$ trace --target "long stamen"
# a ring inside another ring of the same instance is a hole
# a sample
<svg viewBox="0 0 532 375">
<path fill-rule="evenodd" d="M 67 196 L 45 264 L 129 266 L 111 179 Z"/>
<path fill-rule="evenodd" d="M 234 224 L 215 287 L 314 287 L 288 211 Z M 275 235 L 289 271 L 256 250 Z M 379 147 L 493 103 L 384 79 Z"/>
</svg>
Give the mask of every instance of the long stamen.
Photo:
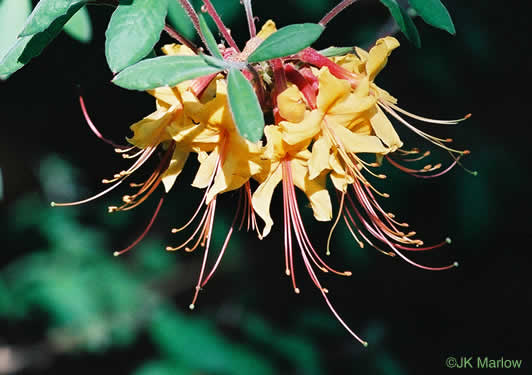
<svg viewBox="0 0 532 375">
<path fill-rule="evenodd" d="M 346 192 L 344 190 L 341 195 L 341 199 L 338 211 L 337 217 L 332 226 L 328 236 L 326 250 L 326 255 L 330 257 L 330 244 L 332 237 L 334 231 L 339 221 L 341 214 L 343 210 L 345 197 Z"/>
<path fill-rule="evenodd" d="M 141 235 L 132 243 L 127 247 L 122 250 L 118 251 L 115 251 L 112 255 L 117 256 L 124 254 L 126 252 L 127 252 L 137 245 L 147 234 L 150 230 L 159 212 L 161 207 L 164 200 L 163 197 L 161 197 L 156 209 L 150 221 L 145 229 Z"/>
<path fill-rule="evenodd" d="M 88 113 L 83 97 L 80 93 L 79 97 L 79 101 L 82 112 L 86 122 L 91 130 L 99 139 L 112 146 L 116 149 L 118 149 L 122 150 L 128 148 L 127 146 L 119 145 L 104 137 L 98 130 L 94 124 Z"/>
<path fill-rule="evenodd" d="M 223 256 L 226 250 L 230 239 L 234 230 L 234 227 L 241 209 L 242 194 L 240 193 L 236 212 L 231 225 L 223 244 L 218 257 L 213 267 L 208 275 L 204 280 L 201 287 L 204 287 L 210 279 L 218 267 Z"/>
<path fill-rule="evenodd" d="M 432 143 L 446 150 L 457 154 L 464 155 L 469 154 L 469 151 L 467 150 L 462 151 L 451 148 L 442 143 L 446 142 L 450 142 L 450 139 L 443 139 L 435 137 L 416 128 L 409 123 L 400 116 L 390 107 L 386 104 L 378 103 L 383 108 L 394 117 L 406 126 L 411 130 L 420 136 L 426 139 Z"/>
<path fill-rule="evenodd" d="M 417 115 L 409 112 L 403 109 L 392 103 L 388 102 L 386 102 L 387 105 L 391 107 L 395 110 L 408 116 L 417 120 L 430 123 L 448 125 L 453 125 L 463 121 L 466 120 L 471 117 L 471 113 L 468 114 L 461 118 L 452 120 L 442 120 L 429 118 Z"/>
<path fill-rule="evenodd" d="M 204 255 L 200 272 L 197 285 L 196 284 L 195 293 L 192 302 L 189 307 L 192 311 L 195 307 L 195 304 L 200 290 L 201 290 L 202 281 L 206 266 L 207 259 L 210 245 L 213 226 L 214 218 L 216 203 L 216 198 L 215 196 L 209 204 L 209 216 L 207 225 L 208 227 L 208 232 L 206 238 L 206 243 Z"/>
</svg>

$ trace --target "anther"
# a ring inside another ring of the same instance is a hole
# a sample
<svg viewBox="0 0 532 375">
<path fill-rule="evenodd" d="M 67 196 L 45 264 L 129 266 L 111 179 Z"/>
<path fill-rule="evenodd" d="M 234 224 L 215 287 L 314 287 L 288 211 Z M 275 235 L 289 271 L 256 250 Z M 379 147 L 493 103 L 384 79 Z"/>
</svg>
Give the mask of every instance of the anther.
<svg viewBox="0 0 532 375">
<path fill-rule="evenodd" d="M 189 307 L 190 310 L 194 310 L 195 306 L 194 304 L 190 304 Z"/>
<path fill-rule="evenodd" d="M 56 203 L 54 202 L 50 202 L 50 206 L 53 207 L 57 206 L 56 205 Z"/>
<path fill-rule="evenodd" d="M 108 213 L 112 213 L 117 211 L 118 209 L 118 207 L 116 206 L 109 206 L 108 209 Z"/>
<path fill-rule="evenodd" d="M 386 179 L 387 177 L 387 176 L 383 174 L 380 174 L 376 176 L 381 179 Z"/>
<path fill-rule="evenodd" d="M 454 267 L 459 267 L 459 264 L 456 260 L 453 264 Z"/>
<path fill-rule="evenodd" d="M 468 155 L 472 152 L 469 150 L 465 150 L 461 153 L 464 155 Z"/>
<path fill-rule="evenodd" d="M 387 193 L 383 193 L 382 196 L 385 198 L 389 198 L 390 196 L 391 195 Z"/>
<path fill-rule="evenodd" d="M 322 291 L 327 294 L 329 291 L 327 288 L 322 288 Z"/>
<path fill-rule="evenodd" d="M 115 251 L 113 254 L 113 256 L 117 257 L 118 255 L 119 257 L 120 253 L 119 251 Z"/>
<path fill-rule="evenodd" d="M 201 12 L 206 13 L 208 11 L 206 5 L 202 5 L 201 8 Z"/>
<path fill-rule="evenodd" d="M 345 276 L 352 276 L 352 272 L 350 271 L 346 271 L 342 274 Z"/>
<path fill-rule="evenodd" d="M 177 228 L 173 228 L 171 231 L 171 233 L 175 233 L 174 234 L 178 232 L 178 229 Z"/>
<path fill-rule="evenodd" d="M 470 118 L 472 115 L 472 113 L 468 113 L 465 117 L 464 115 L 464 120 Z"/>
<path fill-rule="evenodd" d="M 290 276 L 290 274 L 291 274 L 289 269 L 286 269 L 285 272 L 286 276 Z"/>
<path fill-rule="evenodd" d="M 294 290 L 294 291 L 296 294 L 300 294 L 300 289 L 296 287 Z"/>
<path fill-rule="evenodd" d="M 368 342 L 364 341 L 363 340 L 362 344 L 364 347 L 368 347 Z"/>
<path fill-rule="evenodd" d="M 452 243 L 452 239 L 449 237 L 448 236 L 445 240 L 445 241 L 447 244 L 451 244 Z"/>
</svg>

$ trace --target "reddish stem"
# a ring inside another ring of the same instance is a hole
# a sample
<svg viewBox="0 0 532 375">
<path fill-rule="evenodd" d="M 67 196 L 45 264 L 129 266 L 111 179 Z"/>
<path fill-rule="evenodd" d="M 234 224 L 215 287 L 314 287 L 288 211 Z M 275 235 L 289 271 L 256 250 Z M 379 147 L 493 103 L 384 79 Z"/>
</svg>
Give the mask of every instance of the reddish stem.
<svg viewBox="0 0 532 375">
<path fill-rule="evenodd" d="M 225 39 L 228 43 L 230 47 L 233 47 L 240 54 L 240 50 L 230 34 L 229 30 L 224 24 L 210 1 L 211 0 L 202 0 L 208 13 L 212 18 Z"/>
<path fill-rule="evenodd" d="M 196 31 L 197 32 L 206 48 L 209 49 L 209 46 L 201 30 L 200 24 L 199 22 L 199 18 L 195 10 L 189 1 L 190 0 L 178 0 L 181 5 L 189 17 Z M 208 50 L 210 51 L 212 55 L 214 55 L 213 51 Z"/>
<path fill-rule="evenodd" d="M 250 36 L 252 38 L 256 36 L 256 27 L 255 23 L 251 4 L 251 0 L 243 0 L 243 4 L 245 8 L 247 20 Z"/>
<path fill-rule="evenodd" d="M 176 40 L 180 43 L 188 47 L 194 51 L 198 50 L 197 49 L 197 46 L 196 46 L 191 42 L 179 33 L 174 29 L 168 25 L 165 25 L 164 30 L 169 36 Z"/>
<path fill-rule="evenodd" d="M 358 0 L 344 0 L 336 6 L 319 21 L 319 22 L 322 26 L 326 26 L 332 19 L 340 13 L 346 8 Z"/>
</svg>

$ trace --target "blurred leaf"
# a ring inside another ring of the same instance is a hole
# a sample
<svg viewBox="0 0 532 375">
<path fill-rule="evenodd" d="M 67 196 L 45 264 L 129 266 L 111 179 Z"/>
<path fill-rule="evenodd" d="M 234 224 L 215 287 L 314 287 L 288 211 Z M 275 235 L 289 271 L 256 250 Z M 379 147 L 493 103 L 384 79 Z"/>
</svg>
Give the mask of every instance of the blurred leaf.
<svg viewBox="0 0 532 375">
<path fill-rule="evenodd" d="M 261 107 L 259 103 L 254 90 L 251 84 L 245 77 L 242 72 L 236 69 L 230 69 L 227 79 L 227 87 L 230 107 L 233 118 L 240 135 L 252 142 L 256 142 L 260 140 L 263 134 L 264 128 L 264 118 Z"/>
<path fill-rule="evenodd" d="M 273 351 L 283 356 L 287 361 L 291 362 L 298 371 L 296 372 L 308 375 L 317 375 L 323 373 L 322 367 L 319 360 L 320 357 L 318 351 L 302 336 L 283 334 L 275 331 L 266 320 L 258 316 L 250 315 L 243 321 L 243 329 L 247 334 L 255 340 L 264 344 Z"/>
<path fill-rule="evenodd" d="M 223 336 L 219 335 L 211 323 L 205 320 L 194 318 L 187 318 L 172 309 L 164 309 L 156 313 L 150 327 L 150 332 L 153 340 L 159 347 L 161 351 L 174 360 L 184 363 L 188 367 L 211 373 L 233 375 L 267 375 L 275 373 L 273 368 L 263 357 L 227 340 Z"/>
<path fill-rule="evenodd" d="M 84 6 L 75 14 L 65 26 L 64 29 L 66 33 L 76 40 L 81 42 L 86 43 L 90 42 L 92 38 L 92 27 L 90 17 L 87 8 Z"/>
<path fill-rule="evenodd" d="M 40 164 L 38 174 L 42 188 L 47 200 L 54 201 L 71 201 L 76 199 L 81 193 L 78 182 L 79 173 L 72 165 L 57 155 L 53 154 L 43 158 Z"/>
<path fill-rule="evenodd" d="M 112 71 L 116 73 L 137 62 L 149 54 L 157 42 L 164 27 L 168 7 L 167 0 L 151 1 L 153 0 L 122 0 L 119 5 L 113 13 L 106 32 L 105 52 L 108 64 Z"/>
<path fill-rule="evenodd" d="M 454 25 L 450 15 L 448 11 L 444 5 L 440 0 L 409 0 L 410 5 L 416 10 L 425 22 L 433 26 L 444 30 L 448 32 L 453 35 L 456 33 Z"/>
<path fill-rule="evenodd" d="M 207 45 L 208 49 L 213 55 L 214 56 L 223 59 L 222 55 L 218 48 L 216 40 L 209 27 L 206 22 L 205 17 L 200 12 L 199 17 L 200 28 L 205 38 Z"/>
<path fill-rule="evenodd" d="M 284 27 L 275 32 L 259 45 L 255 51 L 248 58 L 248 62 L 258 62 L 291 55 L 296 53 L 308 47 L 318 39 L 325 28 L 319 24 L 307 23 L 304 24 L 295 24 Z"/>
<path fill-rule="evenodd" d="M 170 0 L 168 3 L 168 17 L 171 24 L 179 33 L 188 39 L 192 40 L 196 37 L 196 32 L 192 23 L 186 13 L 177 0 Z"/>
<path fill-rule="evenodd" d="M 418 49 L 421 45 L 421 41 L 417 28 L 410 17 L 407 12 L 402 9 L 396 0 L 380 0 L 382 4 L 383 4 L 389 9 L 390 13 L 396 22 L 400 29 L 405 35 L 411 43 L 412 42 Z"/>
<path fill-rule="evenodd" d="M 9 50 L 12 45 L 16 42 L 18 34 L 23 27 L 27 17 L 30 14 L 32 5 L 30 0 L 2 0 L 0 3 L 0 58 L 4 56 Z"/>
<path fill-rule="evenodd" d="M 161 361 L 154 361 L 148 362 L 144 364 L 138 369 L 133 372 L 133 375 L 194 375 L 198 373 L 193 371 L 184 367 L 174 362 L 170 361 L 159 360 Z"/>
<path fill-rule="evenodd" d="M 133 90 L 145 90 L 165 86 L 174 86 L 181 82 L 188 80 L 215 73 L 221 70 L 208 64 L 199 56 L 161 56 L 155 58 L 144 60 L 123 70 L 114 78 L 112 82 L 121 87 Z"/>
<path fill-rule="evenodd" d="M 66 23 L 72 15 L 71 13 L 70 15 L 59 17 L 45 30 L 36 34 L 19 38 L 0 62 L 0 76 L 8 75 L 13 73 L 20 69 L 32 59 L 40 55 L 43 50 L 61 31 Z"/>
<path fill-rule="evenodd" d="M 28 36 L 42 32 L 49 28 L 58 18 L 65 18 L 70 19 L 88 0 L 41 0 L 37 5 L 31 14 L 22 32 L 20 33 L 20 37 Z"/>
</svg>

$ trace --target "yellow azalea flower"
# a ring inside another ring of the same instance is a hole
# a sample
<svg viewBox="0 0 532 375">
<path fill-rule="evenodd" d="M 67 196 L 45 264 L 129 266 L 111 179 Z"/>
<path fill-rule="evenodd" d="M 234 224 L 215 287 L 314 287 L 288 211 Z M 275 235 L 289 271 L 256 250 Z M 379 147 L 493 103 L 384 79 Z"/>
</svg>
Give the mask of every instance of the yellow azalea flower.
<svg viewBox="0 0 532 375">
<path fill-rule="evenodd" d="M 311 153 L 307 150 L 308 142 L 290 145 L 283 141 L 283 135 L 279 126 L 271 125 L 265 127 L 265 134 L 268 142 L 264 151 L 264 157 L 270 161 L 270 168 L 256 177 L 261 183 L 254 193 L 252 200 L 253 207 L 257 213 L 265 222 L 263 237 L 268 234 L 273 224 L 270 214 L 270 206 L 273 193 L 276 187 L 282 182 L 284 217 L 284 242 L 285 274 L 291 278 L 293 289 L 296 294 L 300 293 L 295 277 L 293 237 L 295 237 L 305 267 L 314 285 L 319 289 L 329 308 L 337 319 L 351 335 L 365 345 L 368 345 L 350 329 L 335 310 L 328 297 L 328 290 L 322 286 L 316 274 L 314 267 L 326 273 L 330 272 L 344 276 L 351 276 L 351 271 L 340 272 L 330 267 L 319 255 L 313 246 L 305 229 L 298 206 L 294 186 L 296 186 L 306 194 L 314 213 L 314 217 L 320 221 L 329 221 L 332 216 L 332 209 L 329 194 L 326 188 L 326 172 L 313 179 L 309 179 L 307 166 Z"/>
<path fill-rule="evenodd" d="M 383 142 L 391 147 L 400 148 L 402 143 L 398 142 L 395 132 L 391 133 L 388 129 L 393 128 L 384 111 L 391 115 L 417 134 L 453 154 L 453 158 L 469 153 L 466 151 L 457 150 L 446 145 L 451 140 L 435 137 L 414 127 L 399 115 L 402 114 L 414 119 L 430 123 L 441 124 L 455 124 L 468 118 L 469 114 L 463 118 L 455 120 L 438 120 L 424 117 L 408 112 L 397 106 L 397 99 L 384 90 L 377 86 L 374 81 L 379 72 L 384 68 L 392 51 L 399 46 L 399 42 L 394 38 L 389 36 L 384 38 L 379 39 L 369 52 L 357 47 L 355 49 L 358 56 L 351 54 L 339 57 L 333 57 L 332 60 L 341 67 L 354 74 L 356 80 L 368 80 L 370 84 L 369 93 L 377 99 L 374 115 L 369 121 L 377 134 Z"/>
<path fill-rule="evenodd" d="M 283 131 L 283 140 L 289 144 L 295 144 L 316 139 L 312 147 L 312 155 L 309 161 L 309 179 L 315 178 L 330 167 L 330 161 L 331 155 L 338 155 L 348 167 L 352 176 L 357 175 L 363 179 L 362 175 L 358 172 L 359 165 L 364 165 L 357 154 L 362 153 L 385 154 L 399 146 L 399 141 L 391 124 L 386 128 L 373 127 L 373 121 L 364 122 L 366 118 L 374 119 L 375 115 L 376 99 L 369 94 L 369 80 L 362 80 L 353 92 L 349 82 L 334 77 L 325 66 L 318 72 L 319 90 L 316 102 L 316 108 L 306 112 L 303 120 L 298 123 L 286 121 L 281 122 L 280 126 Z M 382 134 L 393 134 L 397 141 L 389 142 L 391 147 L 387 147 L 382 143 L 382 138 L 389 139 Z"/>
<path fill-rule="evenodd" d="M 314 213 L 314 217 L 319 221 L 329 221 L 332 216 L 332 208 L 329 195 L 326 186 L 326 173 L 310 180 L 308 170 L 308 162 L 311 155 L 307 148 L 308 143 L 293 146 L 283 141 L 283 136 L 279 127 L 274 125 L 265 126 L 265 134 L 268 142 L 263 155 L 269 161 L 269 169 L 256 177 L 261 183 L 253 195 L 252 203 L 256 213 L 264 220 L 265 225 L 262 236 L 266 236 L 270 232 L 273 222 L 270 213 L 270 204 L 274 190 L 281 181 L 286 181 L 289 177 L 292 182 L 292 190 L 295 185 L 307 195 Z"/>
<path fill-rule="evenodd" d="M 191 146 L 197 152 L 200 165 L 192 185 L 206 190 L 204 197 L 192 218 L 182 227 L 171 230 L 175 233 L 182 231 L 192 223 L 204 206 L 204 211 L 197 227 L 189 238 L 179 246 L 166 248 L 170 251 L 182 249 L 193 251 L 200 246 L 204 247 L 203 263 L 193 299 L 189 308 L 193 309 L 201 289 L 209 280 L 215 271 L 226 249 L 232 234 L 236 219 L 242 211 L 241 227 L 246 215 L 248 219 L 248 228 L 257 229 L 251 198 L 251 191 L 249 183 L 249 179 L 260 172 L 264 163 L 261 159 L 261 145 L 252 143 L 246 140 L 239 134 L 232 117 L 227 96 L 227 85 L 220 75 L 211 83 L 215 88 L 215 95 L 209 100 L 201 100 L 189 89 L 180 89 L 183 98 L 184 116 L 191 119 L 193 124 L 198 124 L 186 130 L 181 129 L 172 136 L 177 145 L 192 141 Z M 235 189 L 240 189 L 240 197 L 234 220 L 229 230 L 217 260 L 209 274 L 205 276 L 205 266 L 209 252 L 212 231 L 218 195 Z"/>
<path fill-rule="evenodd" d="M 255 144 L 246 140 L 239 134 L 232 117 L 229 107 L 227 95 L 227 84 L 223 79 L 216 80 L 216 93 L 214 98 L 204 104 L 194 95 L 190 91 L 183 93 L 185 113 L 197 123 L 204 124 L 212 138 L 202 141 L 216 144 L 208 156 L 204 153 L 199 154 L 200 167 L 192 185 L 199 188 L 208 188 L 207 199 L 207 204 L 218 194 L 237 189 L 244 185 L 251 177 L 260 172 L 263 163 L 260 158 L 261 150 L 260 144 Z"/>
</svg>

